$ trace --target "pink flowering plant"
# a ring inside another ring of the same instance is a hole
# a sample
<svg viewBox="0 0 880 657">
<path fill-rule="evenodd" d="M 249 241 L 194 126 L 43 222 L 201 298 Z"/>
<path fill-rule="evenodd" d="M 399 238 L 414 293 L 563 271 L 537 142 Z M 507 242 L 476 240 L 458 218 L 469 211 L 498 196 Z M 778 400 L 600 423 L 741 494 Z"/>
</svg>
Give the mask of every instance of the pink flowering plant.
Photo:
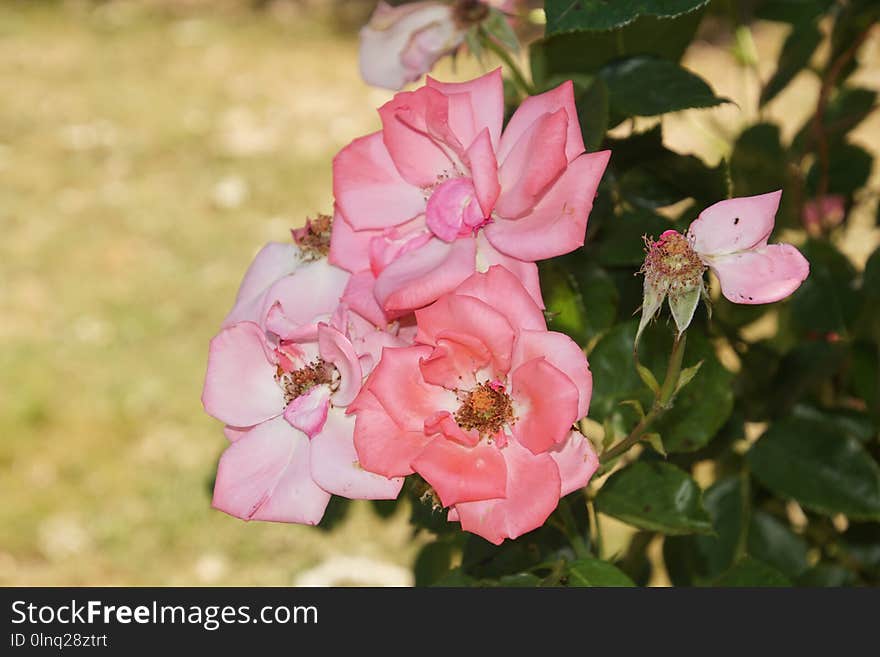
<svg viewBox="0 0 880 657">
<path fill-rule="evenodd" d="M 770 586 L 876 583 L 880 485 L 877 434 L 877 291 L 879 259 L 872 256 L 862 275 L 834 245 L 867 180 L 861 148 L 847 139 L 847 131 L 867 115 L 877 93 L 842 84 L 879 11 L 873 3 L 855 2 L 831 16 L 834 24 L 815 112 L 789 143 L 773 123 L 743 124 L 730 137 L 730 155 L 710 163 L 668 147 L 660 116 L 697 107 L 709 112 L 728 101 L 680 62 L 709 6 L 708 0 L 622 2 L 433 0 L 379 4 L 360 33 L 360 69 L 365 83 L 397 91 L 377 109 L 379 130 L 355 138 L 332 159 L 332 214 L 318 216 L 258 252 L 210 347 L 202 399 L 206 411 L 222 423 L 228 444 L 218 463 L 212 506 L 236 518 L 328 526 L 344 516 L 350 499 L 370 500 L 380 517 L 404 503 L 423 546 L 413 566 L 417 585 L 623 586 L 663 581 L 679 585 Z M 765 82 L 758 104 L 770 103 L 812 56 L 803 44 L 821 43 L 821 16 L 792 2 L 766 17 L 794 24 L 777 69 Z M 439 60 L 467 52 L 486 66 L 474 79 L 449 81 L 430 75 Z M 754 67 L 746 22 L 735 29 L 734 61 Z M 630 527 L 624 540 L 603 541 L 610 517 Z"/>
</svg>

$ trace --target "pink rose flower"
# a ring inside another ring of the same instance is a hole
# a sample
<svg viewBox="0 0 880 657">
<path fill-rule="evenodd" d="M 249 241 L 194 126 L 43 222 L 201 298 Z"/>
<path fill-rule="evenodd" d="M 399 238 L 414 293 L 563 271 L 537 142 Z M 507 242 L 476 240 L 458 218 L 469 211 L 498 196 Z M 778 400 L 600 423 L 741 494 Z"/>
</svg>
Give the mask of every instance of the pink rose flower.
<svg viewBox="0 0 880 657">
<path fill-rule="evenodd" d="M 407 344 L 389 332 L 379 330 L 338 303 L 349 275 L 328 264 L 325 258 L 304 261 L 302 251 L 293 245 L 269 244 L 259 253 L 245 276 L 235 305 L 218 335 L 212 338 L 202 399 L 207 412 L 227 425 L 225 432 L 232 443 L 220 458 L 212 506 L 239 518 L 315 524 L 321 519 L 331 494 L 352 498 L 387 499 L 396 497 L 403 482 L 366 472 L 358 464 L 353 442 L 354 421 L 344 410 L 359 392 L 364 375 L 373 369 L 384 346 Z"/>
<path fill-rule="evenodd" d="M 809 263 L 795 247 L 787 244 L 768 245 L 768 239 L 774 228 L 776 214 L 782 194 L 781 190 L 765 194 L 721 201 L 704 210 L 688 229 L 687 236 L 692 248 L 719 279 L 723 295 L 732 302 L 743 304 L 758 304 L 775 302 L 790 296 L 809 275 Z"/>
<path fill-rule="evenodd" d="M 417 472 L 433 487 L 443 505 L 450 508 L 449 519 L 460 521 L 463 528 L 497 544 L 541 526 L 563 496 L 585 485 L 599 465 L 589 441 L 571 428 L 588 410 L 593 386 L 585 353 L 567 336 L 547 330 L 542 310 L 513 274 L 498 265 L 483 273 L 473 274 L 453 292 L 443 295 L 435 303 L 416 312 L 418 330 L 415 346 L 387 349 L 348 411 L 355 414 L 355 445 L 362 467 L 386 477 L 401 477 Z"/>
<path fill-rule="evenodd" d="M 432 79 L 416 91 L 399 93 L 379 110 L 383 130 L 355 140 L 334 158 L 334 189 L 338 215 L 333 227 L 330 261 L 354 274 L 343 298 L 353 305 L 372 305 L 366 316 L 377 323 L 427 305 L 455 288 L 475 272 L 499 264 L 518 276 L 537 304 L 543 307 L 535 261 L 567 253 L 583 244 L 588 215 L 610 152 L 585 153 L 571 82 L 522 102 L 502 134 L 504 104 L 500 69 L 481 77 L 465 83 L 442 83 Z M 362 298 L 371 289 L 376 304 Z"/>
</svg>

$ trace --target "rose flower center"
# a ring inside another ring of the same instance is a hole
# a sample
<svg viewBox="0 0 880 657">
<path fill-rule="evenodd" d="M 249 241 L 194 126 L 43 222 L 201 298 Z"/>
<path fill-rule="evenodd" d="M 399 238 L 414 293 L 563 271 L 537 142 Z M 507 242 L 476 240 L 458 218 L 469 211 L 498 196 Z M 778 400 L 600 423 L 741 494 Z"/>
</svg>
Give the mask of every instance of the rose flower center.
<svg viewBox="0 0 880 657">
<path fill-rule="evenodd" d="M 481 436 L 492 436 L 496 434 L 507 424 L 513 424 L 515 420 L 511 398 L 505 391 L 503 386 L 495 382 L 486 381 L 464 394 L 460 408 L 454 413 L 454 419 L 461 428 L 467 431 L 472 430 L 478 431 Z"/>
<path fill-rule="evenodd" d="M 318 358 L 303 367 L 289 372 L 284 370 L 279 366 L 276 372 L 275 378 L 283 392 L 285 405 L 305 394 L 315 387 L 321 385 L 329 385 L 333 383 L 335 367 L 326 363 L 322 358 Z"/>
<path fill-rule="evenodd" d="M 657 241 L 646 240 L 648 251 L 643 268 L 645 275 L 656 281 L 663 280 L 673 282 L 688 282 L 699 280 L 706 268 L 699 256 L 693 249 L 685 236 L 673 230 L 668 230 L 663 233 Z"/>
</svg>

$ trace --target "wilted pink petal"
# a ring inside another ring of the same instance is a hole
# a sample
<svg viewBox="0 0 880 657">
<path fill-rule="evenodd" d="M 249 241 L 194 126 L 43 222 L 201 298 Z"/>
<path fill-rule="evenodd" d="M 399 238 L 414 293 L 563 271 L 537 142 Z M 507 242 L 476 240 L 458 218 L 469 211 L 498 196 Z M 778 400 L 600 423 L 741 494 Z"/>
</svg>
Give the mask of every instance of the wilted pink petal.
<svg viewBox="0 0 880 657">
<path fill-rule="evenodd" d="M 761 247 L 742 252 L 712 257 L 707 263 L 718 277 L 724 296 L 731 301 L 742 304 L 757 304 L 775 302 L 787 297 L 796 290 L 809 274 L 809 263 L 795 247 L 785 244 L 776 244 Z"/>
<path fill-rule="evenodd" d="M 782 191 L 777 191 L 761 195 L 723 200 L 705 209 L 689 227 L 688 236 L 695 251 L 703 256 L 714 256 L 733 253 L 765 245 L 773 229 Z"/>
</svg>

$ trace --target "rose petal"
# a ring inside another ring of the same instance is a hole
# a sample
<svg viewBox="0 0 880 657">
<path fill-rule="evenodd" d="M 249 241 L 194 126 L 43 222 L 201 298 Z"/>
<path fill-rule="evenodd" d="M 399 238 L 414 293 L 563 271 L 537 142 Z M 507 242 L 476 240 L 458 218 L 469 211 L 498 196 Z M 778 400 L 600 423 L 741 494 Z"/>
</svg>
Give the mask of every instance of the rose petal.
<svg viewBox="0 0 880 657">
<path fill-rule="evenodd" d="M 495 209 L 498 216 L 507 219 L 514 219 L 529 213 L 567 167 L 566 140 L 568 118 L 564 108 L 552 113 L 546 114 L 536 120 L 522 135 L 501 165 L 498 173 L 502 192 L 498 198 Z"/>
<path fill-rule="evenodd" d="M 484 129 L 476 138 L 466 151 L 466 160 L 471 172 L 474 186 L 483 217 L 490 217 L 501 190 L 499 179 L 498 166 L 493 149 L 488 129 Z"/>
<path fill-rule="evenodd" d="M 326 385 L 320 385 L 291 401 L 285 410 L 284 417 L 292 426 L 304 433 L 311 439 L 323 429 L 329 410 L 330 391 Z"/>
<path fill-rule="evenodd" d="M 355 140 L 336 155 L 333 162 L 333 193 L 339 208 L 352 228 L 356 230 L 391 227 L 408 221 L 424 211 L 425 201 L 422 190 L 409 184 L 400 176 L 384 144 L 382 132 L 377 132 Z"/>
<path fill-rule="evenodd" d="M 399 493 L 404 480 L 399 477 L 392 479 L 365 471 L 359 463 L 353 440 L 355 425 L 355 418 L 347 415 L 340 409 L 332 409 L 328 415 L 326 424 L 321 432 L 312 439 L 310 457 L 311 473 L 315 482 L 330 493 L 352 499 L 395 499 Z"/>
<path fill-rule="evenodd" d="M 543 357 L 547 362 L 566 375 L 574 383 L 578 390 L 578 403 L 577 418 L 587 416 L 592 390 L 592 377 L 586 356 L 580 346 L 567 336 L 561 333 L 542 330 L 521 330 L 516 341 L 511 367 L 515 369 L 520 365 L 537 358 Z"/>
<path fill-rule="evenodd" d="M 542 311 L 543 305 L 538 305 L 520 279 L 508 268 L 502 265 L 491 265 L 486 272 L 473 274 L 457 288 L 456 294 L 474 297 L 492 306 L 506 317 L 511 326 L 524 330 L 546 330 L 546 322 Z M 478 242 L 478 250 L 485 246 L 497 254 L 490 245 Z M 520 263 L 529 268 L 536 266 L 532 263 Z M 507 258 L 498 254 L 502 258 Z"/>
<path fill-rule="evenodd" d="M 504 497 L 500 499 L 459 503 L 455 507 L 462 529 L 476 534 L 498 546 L 507 538 L 514 539 L 541 526 L 557 506 L 562 486 L 558 469 L 553 459 L 547 454 L 534 455 L 512 440 L 502 451 L 507 467 L 507 483 Z"/>
<path fill-rule="evenodd" d="M 262 297 L 272 284 L 295 271 L 301 264 L 299 249 L 291 244 L 270 242 L 259 251 L 244 276 L 236 297 L 235 304 L 223 323 L 223 327 L 242 321 L 260 322 L 259 312 L 262 307 Z"/>
<path fill-rule="evenodd" d="M 599 465 L 598 458 L 589 440 L 576 431 L 572 431 L 565 442 L 556 445 L 546 453 L 555 460 L 561 479 L 561 487 L 560 496 L 564 496 L 586 486 Z"/>
<path fill-rule="evenodd" d="M 548 113 L 553 113 L 561 109 L 565 110 L 568 120 L 566 139 L 566 156 L 569 163 L 585 151 L 575 103 L 573 83 L 569 80 L 549 91 L 539 95 L 526 98 L 512 116 L 502 135 L 497 151 L 498 161 L 503 163 L 521 137 L 539 118 Z"/>
<path fill-rule="evenodd" d="M 502 127 L 504 108 L 503 82 L 501 68 L 496 69 L 478 78 L 465 82 L 454 83 L 437 81 L 429 76 L 425 84 L 451 97 L 450 103 L 449 122 L 454 132 L 463 144 L 470 144 L 483 129 L 488 129 L 493 148 L 498 148 Z M 461 110 L 457 111 L 458 106 L 464 108 L 464 103 L 459 103 L 459 99 L 467 101 L 470 111 Z"/>
<path fill-rule="evenodd" d="M 713 256 L 733 253 L 765 245 L 772 231 L 782 192 L 777 191 L 756 196 L 723 200 L 705 209 L 689 227 L 688 234 L 695 251 L 704 256 Z"/>
<path fill-rule="evenodd" d="M 809 274 L 809 263 L 795 247 L 785 244 L 775 244 L 733 254 L 712 257 L 707 263 L 718 277 L 724 296 L 732 302 L 742 304 L 758 304 L 775 302 L 787 297 L 795 291 Z"/>
<path fill-rule="evenodd" d="M 484 231 L 490 243 L 502 253 L 529 262 L 549 258 L 567 253 L 583 245 L 588 217 L 600 181 L 610 156 L 610 150 L 582 155 L 570 164 L 566 170 L 538 203 L 532 212 L 516 220 L 498 219 L 485 227 Z"/>
<path fill-rule="evenodd" d="M 463 502 L 490 499 L 504 496 L 506 488 L 506 467 L 504 458 L 496 447 L 483 444 L 472 447 L 466 447 L 450 441 L 445 438 L 438 438 L 429 443 L 426 447 L 412 463 L 412 467 L 435 489 L 444 507 Z"/>
<path fill-rule="evenodd" d="M 399 315 L 429 304 L 444 294 L 451 291 L 474 272 L 476 247 L 474 238 L 463 237 L 450 244 L 434 239 L 425 245 L 402 256 L 390 264 L 378 277 L 374 290 L 376 297 L 386 312 Z"/>
<path fill-rule="evenodd" d="M 320 324 L 318 328 L 318 340 L 321 358 L 326 362 L 331 363 L 335 366 L 340 376 L 338 387 L 332 396 L 333 405 L 337 407 L 343 407 L 352 402 L 360 390 L 362 381 L 362 371 L 358 356 L 351 342 L 339 331 L 324 324 Z"/>
<path fill-rule="evenodd" d="M 353 273 L 370 268 L 369 251 L 369 244 L 377 232 L 370 230 L 355 231 L 351 225 L 345 218 L 343 214 L 337 210 L 333 223 L 328 260 L 331 264 Z"/>
<path fill-rule="evenodd" d="M 363 389 L 354 404 L 347 409 L 349 413 L 355 412 L 354 444 L 361 466 L 368 471 L 387 477 L 405 476 L 413 473 L 411 463 L 432 439 L 420 429 L 416 431 L 408 431 L 395 422 L 382 405 L 368 389 Z"/>
<path fill-rule="evenodd" d="M 244 427 L 258 424 L 281 414 L 285 407 L 282 392 L 274 377 L 276 367 L 267 357 L 268 346 L 262 330 L 253 322 L 243 322 L 224 329 L 212 339 L 210 344 L 207 370 L 202 397 L 202 402 L 207 413 L 229 425 Z"/>
<path fill-rule="evenodd" d="M 567 437 L 573 424 L 578 418 L 579 393 L 577 388 L 570 378 L 543 358 L 536 358 L 521 365 L 511 373 L 511 393 L 517 418 L 511 429 L 513 434 L 521 444 L 536 454 L 546 451 Z"/>
<path fill-rule="evenodd" d="M 280 417 L 257 426 L 227 448 L 219 462 L 212 504 L 214 508 L 239 518 L 299 523 L 313 525 L 319 523 L 331 496 L 312 480 L 309 468 L 309 440 Z"/>
</svg>

